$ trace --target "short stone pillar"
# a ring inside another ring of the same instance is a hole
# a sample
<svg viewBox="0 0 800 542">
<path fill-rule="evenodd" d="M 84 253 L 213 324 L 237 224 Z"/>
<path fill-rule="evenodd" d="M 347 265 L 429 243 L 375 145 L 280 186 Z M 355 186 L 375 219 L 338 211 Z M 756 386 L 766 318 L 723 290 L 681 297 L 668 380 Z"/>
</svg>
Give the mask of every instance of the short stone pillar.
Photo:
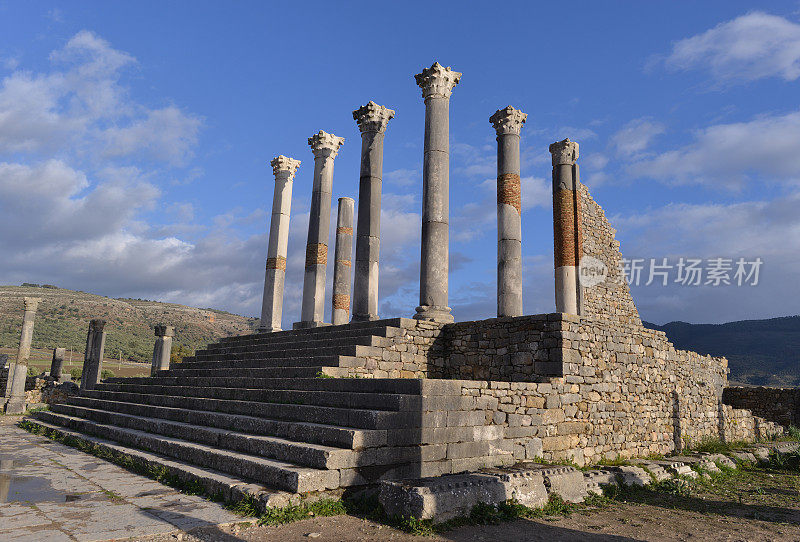
<svg viewBox="0 0 800 542">
<path fill-rule="evenodd" d="M 416 310 L 415 319 L 448 323 L 454 321 L 448 301 L 449 247 L 449 101 L 453 89 L 463 75 L 437 62 L 414 77 L 421 88 L 426 107 L 423 167 L 423 195 L 420 282 L 420 305 Z"/>
<path fill-rule="evenodd" d="M 497 203 L 498 237 L 497 286 L 497 317 L 523 316 L 521 233 L 520 133 L 528 115 L 510 106 L 495 112 L 489 119 L 497 133 Z"/>
<path fill-rule="evenodd" d="M 13 377 L 11 367 L 9 368 L 10 386 L 7 385 L 8 400 L 5 404 L 5 413 L 10 414 L 21 414 L 25 412 L 26 399 L 25 390 L 30 352 L 34 328 L 34 321 L 40 298 L 24 297 L 24 311 L 20 341 L 16 361 L 13 368 Z"/>
<path fill-rule="evenodd" d="M 333 162 L 345 139 L 328 133 L 321 131 L 307 140 L 315 157 L 312 196 L 306 252 L 305 267 L 301 313 L 301 321 L 294 325 L 298 328 L 323 326 L 329 230 L 332 194 Z"/>
<path fill-rule="evenodd" d="M 102 369 L 102 362 L 104 354 L 105 334 L 104 328 L 107 321 L 100 319 L 94 319 L 90 321 L 87 337 L 85 356 L 81 379 L 80 390 L 86 389 L 91 390 L 100 382 Z"/>
<path fill-rule="evenodd" d="M 362 140 L 359 193 L 359 207 L 356 240 L 355 275 L 353 293 L 353 321 L 378 320 L 378 292 L 381 206 L 383 155 L 383 142 L 388 121 L 396 115 L 394 111 L 371 101 L 352 113 L 361 132 Z"/>
<path fill-rule="evenodd" d="M 355 201 L 351 198 L 343 197 L 338 199 L 338 208 L 334 266 L 332 301 L 332 325 L 339 325 L 348 323 L 350 315 L 350 287 L 354 209 Z"/>
<path fill-rule="evenodd" d="M 154 327 L 156 339 L 154 347 L 151 370 L 151 376 L 155 376 L 159 370 L 168 370 L 170 365 L 170 358 L 174 333 L 174 326 L 157 325 Z"/>
<path fill-rule="evenodd" d="M 55 348 L 53 351 L 51 366 L 50 371 L 50 376 L 57 381 L 61 381 L 63 376 L 63 365 L 66 352 L 66 348 Z"/>
<path fill-rule="evenodd" d="M 281 330 L 283 297 L 285 277 L 293 178 L 301 162 L 283 155 L 279 155 L 270 162 L 275 179 L 265 276 L 265 280 L 259 332 L 275 332 Z"/>
<path fill-rule="evenodd" d="M 579 147 L 577 143 L 566 139 L 550 145 L 549 150 L 552 154 L 553 176 L 554 265 L 555 269 L 555 299 L 557 312 L 579 315 L 581 298 L 579 268 L 582 251 L 582 236 L 580 216 L 580 197 L 578 191 L 579 173 L 576 161 L 579 155 Z"/>
</svg>

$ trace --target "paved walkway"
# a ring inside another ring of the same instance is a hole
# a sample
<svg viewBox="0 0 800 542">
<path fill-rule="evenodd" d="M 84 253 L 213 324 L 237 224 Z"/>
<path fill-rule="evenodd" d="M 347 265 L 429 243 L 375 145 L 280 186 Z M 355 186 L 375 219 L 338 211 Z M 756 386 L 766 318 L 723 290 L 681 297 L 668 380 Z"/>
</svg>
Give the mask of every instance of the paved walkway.
<svg viewBox="0 0 800 542">
<path fill-rule="evenodd" d="M 202 526 L 222 525 L 245 520 L 217 504 L 198 497 L 185 495 L 171 488 L 74 449 L 27 432 L 15 425 L 21 418 L 14 416 L 0 416 L 0 540 L 7 542 L 89 541 L 123 539 L 135 536 L 175 533 Z"/>
</svg>

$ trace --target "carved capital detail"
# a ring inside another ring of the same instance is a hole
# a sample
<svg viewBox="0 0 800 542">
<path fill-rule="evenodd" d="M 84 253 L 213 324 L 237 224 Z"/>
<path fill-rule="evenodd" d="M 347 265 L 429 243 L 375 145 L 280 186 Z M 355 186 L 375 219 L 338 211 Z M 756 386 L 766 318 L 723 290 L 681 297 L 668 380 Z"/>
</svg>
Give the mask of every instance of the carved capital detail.
<svg viewBox="0 0 800 542">
<path fill-rule="evenodd" d="M 336 136 L 321 130 L 319 132 L 308 139 L 308 143 L 311 147 L 313 153 L 315 157 L 329 157 L 332 159 L 336 157 L 341 146 L 345 142 L 344 138 Z"/>
<path fill-rule="evenodd" d="M 498 136 L 511 134 L 516 135 L 520 135 L 522 127 L 526 121 L 527 114 L 509 105 L 502 109 L 497 110 L 489 119 L 496 131 Z"/>
<path fill-rule="evenodd" d="M 421 73 L 414 76 L 417 84 L 422 88 L 422 94 L 424 99 L 431 97 L 439 97 L 448 98 L 451 96 L 453 88 L 457 85 L 460 80 L 462 73 L 454 71 L 449 67 L 444 67 L 436 62 L 429 68 L 423 69 Z"/>
<path fill-rule="evenodd" d="M 577 142 L 570 141 L 568 137 L 567 139 L 553 143 L 549 146 L 549 150 L 552 155 L 552 164 L 554 167 L 558 165 L 574 165 L 579 156 L 579 146 Z"/>
<path fill-rule="evenodd" d="M 291 181 L 302 161 L 280 155 L 273 159 L 270 163 L 273 169 L 273 173 L 276 178 L 280 176 L 287 177 L 289 181 Z"/>
<path fill-rule="evenodd" d="M 369 132 L 376 132 L 381 133 L 385 132 L 389 120 L 395 116 L 395 111 L 383 106 L 379 105 L 372 101 L 369 102 L 353 112 L 353 117 L 362 133 Z"/>
<path fill-rule="evenodd" d="M 25 297 L 23 298 L 25 309 L 25 311 L 31 311 L 35 312 L 38 308 L 38 304 L 42 301 L 42 298 Z"/>
<path fill-rule="evenodd" d="M 165 325 L 154 325 L 155 337 L 170 337 L 174 336 L 174 327 Z"/>
</svg>

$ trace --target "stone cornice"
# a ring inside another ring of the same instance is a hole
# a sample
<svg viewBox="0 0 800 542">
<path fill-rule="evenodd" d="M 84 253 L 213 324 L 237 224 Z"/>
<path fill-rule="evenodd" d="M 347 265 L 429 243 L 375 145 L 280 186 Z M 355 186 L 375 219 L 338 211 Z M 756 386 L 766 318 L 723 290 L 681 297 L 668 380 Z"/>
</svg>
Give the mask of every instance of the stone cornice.
<svg viewBox="0 0 800 542">
<path fill-rule="evenodd" d="M 511 134 L 520 135 L 522 127 L 526 121 L 527 114 L 510 106 L 498 110 L 488 119 L 495 129 L 498 136 Z"/>
<path fill-rule="evenodd" d="M 25 311 L 37 311 L 38 305 L 42 300 L 42 298 L 25 297 L 23 298 L 25 309 Z"/>
<path fill-rule="evenodd" d="M 549 150 L 552 155 L 552 162 L 553 166 L 562 165 L 571 165 L 575 163 L 579 156 L 579 146 L 577 142 L 570 141 L 569 138 L 554 143 L 549 146 Z"/>
<path fill-rule="evenodd" d="M 280 155 L 271 160 L 270 164 L 273 169 L 273 174 L 276 178 L 280 175 L 286 177 L 291 181 L 302 161 Z"/>
<path fill-rule="evenodd" d="M 395 116 L 395 111 L 379 105 L 372 101 L 371 101 L 353 112 L 353 117 L 362 133 L 367 132 L 376 132 L 381 133 L 385 132 L 389 120 Z"/>
<path fill-rule="evenodd" d="M 345 142 L 344 138 L 336 136 L 321 130 L 319 132 L 308 139 L 308 143 L 311 147 L 313 153 L 315 157 L 329 157 L 333 159 L 336 157 L 341 146 Z"/>
<path fill-rule="evenodd" d="M 174 327 L 165 325 L 156 325 L 154 328 L 155 332 L 155 336 L 160 337 L 170 337 L 174 336 Z"/>
<path fill-rule="evenodd" d="M 453 88 L 457 85 L 463 73 L 453 71 L 450 67 L 444 67 L 436 62 L 429 68 L 423 69 L 420 74 L 415 75 L 416 82 L 422 89 L 423 98 L 436 97 L 450 98 Z"/>
</svg>

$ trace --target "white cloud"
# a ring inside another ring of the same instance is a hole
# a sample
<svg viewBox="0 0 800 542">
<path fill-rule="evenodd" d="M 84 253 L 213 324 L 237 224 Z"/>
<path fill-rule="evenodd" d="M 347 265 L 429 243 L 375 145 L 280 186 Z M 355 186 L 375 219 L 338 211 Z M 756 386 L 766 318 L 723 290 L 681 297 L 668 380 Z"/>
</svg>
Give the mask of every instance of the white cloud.
<svg viewBox="0 0 800 542">
<path fill-rule="evenodd" d="M 695 132 L 693 142 L 680 148 L 664 152 L 652 157 L 633 162 L 628 168 L 628 172 L 634 176 L 662 180 L 669 183 L 680 184 L 702 183 L 732 189 L 740 188 L 747 180 L 760 177 L 779 182 L 792 182 L 800 178 L 800 111 L 782 115 L 764 116 L 745 122 L 713 125 Z"/>
<path fill-rule="evenodd" d="M 629 157 L 638 155 L 647 149 L 653 139 L 658 135 L 664 133 L 665 129 L 662 124 L 647 118 L 639 118 L 629 122 L 624 126 L 610 138 L 610 143 L 615 149 L 618 156 Z"/>
<path fill-rule="evenodd" d="M 767 77 L 779 77 L 787 81 L 795 81 L 800 75 L 800 25 L 781 17 L 760 12 L 752 12 L 725 22 L 705 32 L 676 42 L 665 62 L 668 67 L 680 70 L 699 69 L 708 70 L 713 77 L 721 82 L 736 81 L 749 81 Z"/>
<path fill-rule="evenodd" d="M 416 169 L 404 169 L 400 169 L 394 170 L 384 174 L 385 180 L 392 184 L 403 187 L 411 186 L 417 183 L 421 183 L 422 179 L 420 171 Z"/>
</svg>

